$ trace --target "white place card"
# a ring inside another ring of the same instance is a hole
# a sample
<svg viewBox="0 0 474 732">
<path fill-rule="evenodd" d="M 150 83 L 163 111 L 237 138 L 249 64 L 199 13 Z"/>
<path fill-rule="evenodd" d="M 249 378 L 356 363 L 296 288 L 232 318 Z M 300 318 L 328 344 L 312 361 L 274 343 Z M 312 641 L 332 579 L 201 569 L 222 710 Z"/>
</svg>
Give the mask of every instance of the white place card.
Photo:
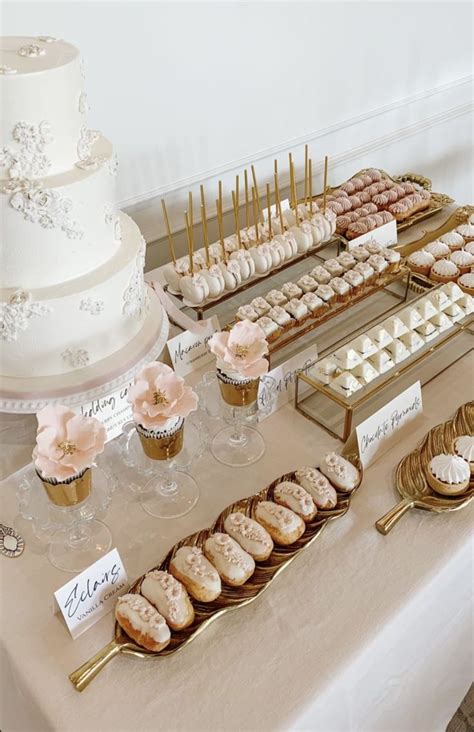
<svg viewBox="0 0 474 732">
<path fill-rule="evenodd" d="M 107 433 L 107 443 L 122 433 L 122 428 L 124 424 L 132 420 L 132 410 L 130 405 L 127 400 L 128 392 L 133 382 L 130 382 L 115 392 L 104 396 L 82 405 L 74 410 L 80 415 L 98 418 L 105 426 Z"/>
<path fill-rule="evenodd" d="M 364 468 L 375 461 L 380 454 L 388 449 L 390 440 L 395 438 L 398 431 L 402 429 L 422 412 L 422 406 L 421 383 L 417 381 L 396 397 L 356 427 L 356 436 L 358 445 L 359 455 Z"/>
<path fill-rule="evenodd" d="M 206 321 L 205 327 L 196 333 L 186 331 L 168 340 L 167 346 L 173 368 L 179 375 L 184 376 L 193 371 L 200 369 L 206 364 L 211 362 L 215 358 L 209 351 L 207 347 L 207 343 L 214 333 L 220 330 L 218 316 L 214 316 Z"/>
<path fill-rule="evenodd" d="M 275 412 L 287 403 L 295 398 L 296 371 L 302 371 L 307 373 L 317 358 L 317 348 L 315 344 L 312 345 L 289 359 L 285 362 L 268 372 L 268 376 L 272 377 L 276 382 L 277 397 L 271 411 L 266 417 Z M 303 382 L 300 382 L 299 388 L 301 396 L 311 387 Z M 263 399 L 262 390 L 260 390 L 259 397 L 259 403 L 263 406 Z"/>
<path fill-rule="evenodd" d="M 74 640 L 113 609 L 117 598 L 126 592 L 128 585 L 128 580 L 126 571 L 117 549 L 113 549 L 81 573 L 64 585 L 54 593 L 54 612 L 60 611 Z"/>
<path fill-rule="evenodd" d="M 395 220 L 393 220 L 384 225 L 377 228 L 352 240 L 348 241 L 347 246 L 348 251 L 350 251 L 357 247 L 373 241 L 377 242 L 381 246 L 388 247 L 397 245 L 397 224 Z"/>
</svg>

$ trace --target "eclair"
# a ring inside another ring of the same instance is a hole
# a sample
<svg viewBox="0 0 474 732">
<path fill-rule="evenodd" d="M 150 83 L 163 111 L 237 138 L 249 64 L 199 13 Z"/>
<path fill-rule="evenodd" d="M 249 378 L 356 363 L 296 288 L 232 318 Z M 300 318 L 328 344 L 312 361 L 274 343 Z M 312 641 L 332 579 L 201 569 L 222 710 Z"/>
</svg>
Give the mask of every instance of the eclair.
<svg viewBox="0 0 474 732">
<path fill-rule="evenodd" d="M 130 638 L 143 648 L 155 652 L 163 650 L 168 644 L 171 636 L 169 628 L 164 618 L 145 598 L 138 594 L 126 594 L 118 598 L 115 608 L 115 616 L 118 623 Z"/>
<path fill-rule="evenodd" d="M 147 573 L 141 584 L 140 591 L 143 596 L 161 613 L 172 630 L 179 630 L 188 627 L 194 621 L 194 610 L 185 588 L 180 582 L 167 572 L 159 570 L 154 570 Z"/>
<path fill-rule="evenodd" d="M 255 508 L 255 519 L 268 531 L 275 543 L 284 546 L 292 544 L 299 539 L 305 530 L 305 524 L 301 517 L 286 507 L 270 501 L 260 501 Z"/>
<path fill-rule="evenodd" d="M 193 598 L 202 602 L 210 602 L 216 599 L 221 593 L 221 581 L 218 573 L 209 561 L 204 557 L 201 548 L 190 546 L 183 546 L 178 549 L 170 562 L 169 569 L 172 575 L 182 583 Z"/>
<path fill-rule="evenodd" d="M 343 491 L 352 491 L 358 485 L 360 478 L 359 470 L 350 462 L 341 456 L 333 452 L 329 452 L 325 457 L 321 463 L 320 468 L 321 472 L 328 478 L 335 487 Z"/>
<path fill-rule="evenodd" d="M 291 510 L 299 516 L 306 522 L 310 522 L 317 513 L 317 508 L 310 494 L 299 485 L 289 481 L 285 481 L 278 484 L 274 489 L 274 498 L 275 502 Z"/>
<path fill-rule="evenodd" d="M 255 569 L 255 561 L 234 539 L 227 534 L 223 533 L 215 533 L 206 540 L 204 547 L 204 551 L 207 557 L 213 564 L 216 568 L 222 580 L 227 584 L 231 586 L 239 586 L 245 583 L 253 573 Z"/>
<path fill-rule="evenodd" d="M 335 488 L 331 485 L 329 481 L 317 468 L 307 467 L 296 471 L 295 476 L 297 481 L 311 496 L 317 507 L 321 509 L 331 509 L 335 507 L 337 503 L 337 494 Z"/>
<path fill-rule="evenodd" d="M 264 561 L 269 557 L 273 549 L 273 542 L 271 537 L 264 527 L 252 519 L 240 512 L 236 512 L 228 515 L 224 522 L 225 531 L 249 554 L 253 557 L 255 561 Z"/>
</svg>

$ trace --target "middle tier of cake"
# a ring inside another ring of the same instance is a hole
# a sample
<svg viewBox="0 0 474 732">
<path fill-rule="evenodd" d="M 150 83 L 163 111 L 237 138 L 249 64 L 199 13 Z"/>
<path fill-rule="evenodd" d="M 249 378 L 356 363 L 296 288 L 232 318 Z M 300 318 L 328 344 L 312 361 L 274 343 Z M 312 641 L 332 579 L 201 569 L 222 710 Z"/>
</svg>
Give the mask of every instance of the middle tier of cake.
<svg viewBox="0 0 474 732">
<path fill-rule="evenodd" d="M 122 237 L 112 258 L 89 273 L 59 285 L 40 288 L 5 289 L 0 291 L 0 297 L 4 310 L 0 371 L 3 376 L 25 377 L 62 374 L 85 367 L 106 358 L 127 344 L 139 331 L 148 309 L 148 294 L 143 275 L 145 252 L 145 243 L 136 224 L 125 214 L 119 213 Z"/>
</svg>

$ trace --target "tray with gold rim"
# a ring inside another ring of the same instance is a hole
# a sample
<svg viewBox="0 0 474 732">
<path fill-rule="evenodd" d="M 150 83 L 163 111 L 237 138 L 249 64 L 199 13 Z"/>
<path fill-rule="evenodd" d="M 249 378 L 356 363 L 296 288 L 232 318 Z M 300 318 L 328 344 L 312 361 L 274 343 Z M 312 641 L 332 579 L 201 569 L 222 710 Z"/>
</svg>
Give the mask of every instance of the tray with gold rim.
<svg viewBox="0 0 474 732">
<path fill-rule="evenodd" d="M 430 192 L 431 196 L 429 207 L 413 214 L 405 220 L 397 222 L 397 228 L 398 232 L 403 231 L 425 219 L 439 212 L 444 208 L 454 202 L 452 198 L 445 194 L 432 191 L 432 183 L 430 179 L 417 173 L 408 172 L 397 176 L 393 176 L 380 168 L 372 167 L 372 169 L 378 170 L 384 178 L 388 179 L 395 183 L 408 182 L 415 184 Z M 364 168 L 353 175 L 351 178 L 358 177 L 367 172 L 370 168 Z M 339 190 L 343 183 L 336 186 L 329 187 L 327 191 L 329 193 Z M 322 194 L 312 197 L 315 198 L 321 198 Z M 345 240 L 345 237 L 340 237 Z"/>
<path fill-rule="evenodd" d="M 463 435 L 474 435 L 474 402 L 468 402 L 460 407 L 452 419 L 433 428 L 429 431 L 417 448 L 401 460 L 396 470 L 395 483 L 402 500 L 374 524 L 378 531 L 384 535 L 388 533 L 404 514 L 413 508 L 417 508 L 439 514 L 464 509 L 474 498 L 474 476 L 472 472 L 469 487 L 463 494 L 450 496 L 438 494 L 429 485 L 426 477 L 430 461 L 434 456 L 442 453 L 453 454 L 455 438 Z"/>
<path fill-rule="evenodd" d="M 414 252 L 420 250 L 428 244 L 461 225 L 467 222 L 469 218 L 474 212 L 474 206 L 470 205 L 466 205 L 456 209 L 441 225 L 434 229 L 424 231 L 421 237 L 415 241 L 402 245 L 398 245 L 395 247 L 400 253 L 402 257 L 407 257 Z M 412 272 L 410 287 L 419 292 L 423 292 L 439 283 L 431 279 L 427 276 L 419 273 Z M 461 285 L 461 289 L 466 290 Z"/>
<path fill-rule="evenodd" d="M 341 517 L 349 510 L 351 499 L 362 483 L 363 471 L 358 455 L 352 454 L 343 454 L 359 471 L 359 482 L 352 492 L 344 492 L 337 488 L 337 503 L 335 507 L 327 510 L 319 509 L 313 520 L 306 524 L 305 531 L 297 541 L 288 546 L 275 545 L 270 557 L 262 562 L 256 562 L 256 568 L 254 573 L 245 584 L 239 587 L 232 587 L 222 584 L 222 592 L 214 602 L 204 603 L 192 599 L 195 613 L 194 623 L 184 630 L 171 632 L 171 640 L 168 646 L 160 652 L 149 651 L 138 645 L 126 635 L 119 625 L 115 623 L 115 638 L 89 660 L 68 676 L 77 691 L 83 691 L 90 682 L 111 659 L 120 653 L 142 659 L 147 659 L 168 656 L 184 648 L 212 622 L 225 613 L 248 604 L 255 600 L 266 590 L 277 575 L 305 550 L 314 543 L 329 522 Z M 279 477 L 259 493 L 234 502 L 222 511 L 210 527 L 192 534 L 176 543 L 161 563 L 152 569 L 167 570 L 174 554 L 183 545 L 202 547 L 209 536 L 214 533 L 224 531 L 224 519 L 232 512 L 239 511 L 254 518 L 256 505 L 262 500 L 272 500 L 274 487 L 282 481 L 294 481 L 296 472 L 290 472 Z M 144 574 L 133 583 L 128 592 L 139 593 Z"/>
</svg>

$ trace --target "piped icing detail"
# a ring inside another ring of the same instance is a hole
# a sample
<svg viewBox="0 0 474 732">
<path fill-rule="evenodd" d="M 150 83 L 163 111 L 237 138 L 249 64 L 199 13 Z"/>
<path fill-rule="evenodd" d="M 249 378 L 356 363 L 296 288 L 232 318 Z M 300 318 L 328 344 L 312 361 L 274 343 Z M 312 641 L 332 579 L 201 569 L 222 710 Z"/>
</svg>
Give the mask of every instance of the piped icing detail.
<svg viewBox="0 0 474 732">
<path fill-rule="evenodd" d="M 474 462 L 474 436 L 470 435 L 463 435 L 456 438 L 454 445 L 456 453 L 465 460 L 466 460 L 470 463 Z"/>
<path fill-rule="evenodd" d="M 437 479 L 444 483 L 454 485 L 462 483 L 470 478 L 470 470 L 469 465 L 464 458 L 455 455 L 441 454 L 434 457 L 430 462 L 429 466 L 432 473 Z"/>
<path fill-rule="evenodd" d="M 143 597 L 137 594 L 126 594 L 118 599 L 116 607 L 116 612 L 125 617 L 130 623 L 134 629 L 145 635 L 149 635 L 156 643 L 163 643 L 170 639 L 170 631 L 162 615 Z"/>
</svg>

